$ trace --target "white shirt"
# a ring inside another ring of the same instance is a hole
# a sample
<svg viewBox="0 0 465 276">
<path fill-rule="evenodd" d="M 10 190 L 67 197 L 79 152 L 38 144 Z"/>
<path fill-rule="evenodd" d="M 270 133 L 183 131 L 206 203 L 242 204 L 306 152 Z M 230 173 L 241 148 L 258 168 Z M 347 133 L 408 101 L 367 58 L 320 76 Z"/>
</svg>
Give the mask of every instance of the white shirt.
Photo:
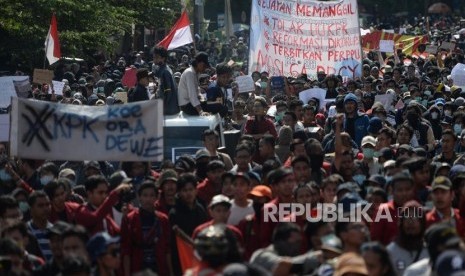
<svg viewBox="0 0 465 276">
<path fill-rule="evenodd" d="M 199 92 L 199 87 L 198 76 L 193 67 L 191 66 L 184 71 L 181 76 L 178 88 L 178 105 L 183 106 L 190 103 L 195 107 L 201 104 L 198 98 Z"/>
<path fill-rule="evenodd" d="M 253 208 L 253 201 L 249 199 L 246 201 L 248 201 L 248 205 L 246 207 L 242 207 L 235 204 L 235 200 L 234 199 L 230 201 L 232 205 L 230 209 L 231 213 L 228 219 L 227 224 L 233 225 L 237 226 L 242 219 L 244 219 L 247 215 L 251 215 L 255 214 L 255 212 Z"/>
</svg>

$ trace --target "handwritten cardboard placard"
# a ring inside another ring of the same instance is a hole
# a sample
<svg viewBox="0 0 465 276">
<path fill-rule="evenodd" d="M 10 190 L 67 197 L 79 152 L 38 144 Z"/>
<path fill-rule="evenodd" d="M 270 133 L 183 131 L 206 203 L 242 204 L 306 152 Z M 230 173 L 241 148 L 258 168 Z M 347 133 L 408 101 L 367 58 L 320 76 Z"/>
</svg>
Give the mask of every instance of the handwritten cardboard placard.
<svg viewBox="0 0 465 276">
<path fill-rule="evenodd" d="M 122 101 L 123 103 L 127 103 L 128 101 L 128 96 L 126 92 L 118 92 L 114 94 L 115 101 L 117 99 Z"/>
<path fill-rule="evenodd" d="M 392 108 L 392 104 L 394 100 L 395 95 L 389 94 L 384 94 L 380 95 L 376 95 L 375 98 L 375 102 L 379 102 L 383 105 L 386 110 L 386 111 L 390 111 Z"/>
<path fill-rule="evenodd" d="M 239 76 L 235 78 L 238 86 L 239 92 L 240 93 L 246 93 L 255 91 L 255 84 L 252 77 L 250 76 Z"/>
<path fill-rule="evenodd" d="M 63 95 L 63 91 L 64 89 L 65 83 L 60 81 L 52 81 L 56 96 L 57 95 Z M 53 92 L 52 91 L 51 86 L 49 86 L 49 93 Z"/>
<path fill-rule="evenodd" d="M 379 48 L 380 52 L 393 53 L 394 51 L 394 46 L 395 44 L 393 40 L 380 40 Z"/>
<path fill-rule="evenodd" d="M 54 75 L 53 71 L 44 69 L 34 69 L 33 76 L 33 83 L 40 84 L 50 84 L 52 81 Z"/>
<path fill-rule="evenodd" d="M 438 46 L 432 45 L 426 45 L 425 53 L 426 52 L 430 54 L 436 55 L 438 51 Z"/>
<path fill-rule="evenodd" d="M 318 108 L 319 110 L 323 108 L 325 104 L 325 99 L 327 91 L 325 89 L 319 88 L 314 88 L 306 90 L 305 90 L 299 93 L 299 98 L 304 104 L 304 105 L 308 103 L 309 100 L 313 98 L 317 98 L 319 101 L 319 106 Z"/>
<path fill-rule="evenodd" d="M 33 101 L 25 99 L 13 98 L 12 104 L 10 141 L 12 155 L 25 158 L 56 160 L 67 160 L 78 161 L 82 160 L 113 161 L 161 161 L 163 157 L 163 115 L 161 111 L 164 103 L 160 100 L 145 101 L 123 105 L 101 106 L 64 105 L 43 101 Z M 77 151 L 76 145 L 82 145 Z"/>
<path fill-rule="evenodd" d="M 457 45 L 453 42 L 448 42 L 444 41 L 439 48 L 442 49 L 446 50 L 451 52 L 451 51 L 455 50 L 456 46 Z"/>
<path fill-rule="evenodd" d="M 10 105 L 11 103 L 11 97 L 17 97 L 17 94 L 15 86 L 13 81 L 20 81 L 29 80 L 29 76 L 7 76 L 3 77 L 0 77 L 0 107 L 6 107 Z"/>
</svg>

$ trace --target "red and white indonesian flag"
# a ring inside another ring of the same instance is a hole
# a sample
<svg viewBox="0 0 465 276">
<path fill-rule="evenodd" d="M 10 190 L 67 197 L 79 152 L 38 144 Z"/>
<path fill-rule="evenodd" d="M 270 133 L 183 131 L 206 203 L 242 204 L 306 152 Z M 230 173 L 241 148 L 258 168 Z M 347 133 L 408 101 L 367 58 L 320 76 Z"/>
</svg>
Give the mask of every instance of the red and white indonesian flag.
<svg viewBox="0 0 465 276">
<path fill-rule="evenodd" d="M 189 18 L 186 11 L 184 11 L 179 19 L 170 31 L 169 34 L 157 45 L 170 50 L 183 46 L 187 44 L 193 43 L 192 32 L 191 34 Z"/>
<path fill-rule="evenodd" d="M 45 48 L 46 56 L 48 60 L 50 65 L 54 63 L 60 59 L 61 57 L 60 45 L 59 40 L 57 27 L 57 23 L 56 19 L 55 14 L 52 14 L 52 17 L 50 26 L 48 34 L 45 43 Z"/>
</svg>

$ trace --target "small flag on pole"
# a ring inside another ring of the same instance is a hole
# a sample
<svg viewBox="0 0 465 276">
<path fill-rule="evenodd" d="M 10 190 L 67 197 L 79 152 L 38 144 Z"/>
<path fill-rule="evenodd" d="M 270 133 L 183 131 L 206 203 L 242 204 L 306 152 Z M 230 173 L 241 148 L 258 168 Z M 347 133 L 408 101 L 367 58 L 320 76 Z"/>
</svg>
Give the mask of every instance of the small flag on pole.
<svg viewBox="0 0 465 276">
<path fill-rule="evenodd" d="M 175 234 L 177 249 L 178 251 L 178 255 L 183 273 L 187 270 L 196 266 L 200 263 L 195 254 L 194 253 L 193 240 L 186 234 L 176 225 L 173 228 Z"/>
<path fill-rule="evenodd" d="M 47 37 L 45 41 L 45 49 L 46 57 L 48 60 L 50 65 L 54 63 L 60 59 L 61 57 L 60 45 L 59 41 L 57 23 L 56 19 L 55 14 L 52 14 L 52 17 L 50 26 L 49 31 Z"/>
<path fill-rule="evenodd" d="M 184 11 L 179 19 L 170 31 L 168 35 L 160 42 L 159 41 L 158 45 L 168 50 L 171 50 L 183 46 L 187 44 L 193 43 L 193 39 L 192 34 L 190 28 L 190 24 L 188 16 L 186 11 Z"/>
</svg>

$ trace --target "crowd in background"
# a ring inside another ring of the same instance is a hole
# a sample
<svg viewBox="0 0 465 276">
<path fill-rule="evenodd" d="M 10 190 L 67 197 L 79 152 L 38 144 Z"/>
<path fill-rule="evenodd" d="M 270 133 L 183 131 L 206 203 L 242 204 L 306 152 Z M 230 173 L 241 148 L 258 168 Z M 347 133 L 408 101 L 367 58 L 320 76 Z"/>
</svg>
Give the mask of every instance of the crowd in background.
<svg viewBox="0 0 465 276">
<path fill-rule="evenodd" d="M 247 72 L 247 36 L 233 36 L 227 44 L 214 40 L 198 40 L 194 48 L 169 52 L 159 48 L 103 62 L 89 69 L 85 63 L 61 64 L 55 68 L 55 79 L 66 83 L 62 96 L 49 93 L 47 85 L 31 87 L 31 98 L 67 104 L 86 105 L 103 105 L 126 104 L 114 94 L 126 92 L 129 102 L 154 98 L 165 99 L 165 115 L 191 112 L 206 116 L 212 113 L 220 113 L 226 129 L 239 131 L 241 136 L 231 156 L 219 150 L 221 133 L 207 129 L 200 138 L 205 147 L 192 156 L 184 155 L 174 162 L 166 160 L 157 168 L 146 162 L 128 162 L 33 160 L 9 156 L 7 143 L 0 144 L 0 274 L 11 275 L 127 275 L 142 271 L 164 275 L 303 275 L 451 275 L 465 272 L 465 119 L 465 90 L 454 84 L 450 72 L 457 64 L 464 63 L 465 33 L 454 39 L 449 29 L 460 30 L 458 20 L 440 18 L 414 27 L 430 33 L 434 44 L 441 40 L 458 42 L 454 50 L 441 49 L 430 55 L 408 56 L 399 51 L 390 56 L 369 51 L 362 60 L 362 77 L 348 80 L 320 71 L 314 76 L 271 76 L 265 71 Z M 394 220 L 361 221 L 313 222 L 308 219 L 321 211 L 321 203 L 338 203 L 342 214 L 350 214 L 357 207 L 369 206 L 368 215 L 375 220 L 381 209 Z M 181 252 L 173 227 L 191 241 L 201 261 L 188 271 L 183 271 Z M 308 213 L 288 213 L 281 222 L 266 220 L 267 211 L 287 202 L 310 205 Z M 255 92 L 237 94 L 234 77 L 251 74 L 255 84 Z M 322 88 L 327 91 L 325 102 L 316 97 L 302 103 L 298 93 L 311 88 Z M 187 87 L 193 83 L 197 94 L 185 100 L 181 95 L 192 92 Z M 135 70 L 135 80 L 124 79 L 127 70 Z M 377 102 L 381 95 L 389 104 Z M 231 99 L 225 92 L 232 89 Z"/>
</svg>

